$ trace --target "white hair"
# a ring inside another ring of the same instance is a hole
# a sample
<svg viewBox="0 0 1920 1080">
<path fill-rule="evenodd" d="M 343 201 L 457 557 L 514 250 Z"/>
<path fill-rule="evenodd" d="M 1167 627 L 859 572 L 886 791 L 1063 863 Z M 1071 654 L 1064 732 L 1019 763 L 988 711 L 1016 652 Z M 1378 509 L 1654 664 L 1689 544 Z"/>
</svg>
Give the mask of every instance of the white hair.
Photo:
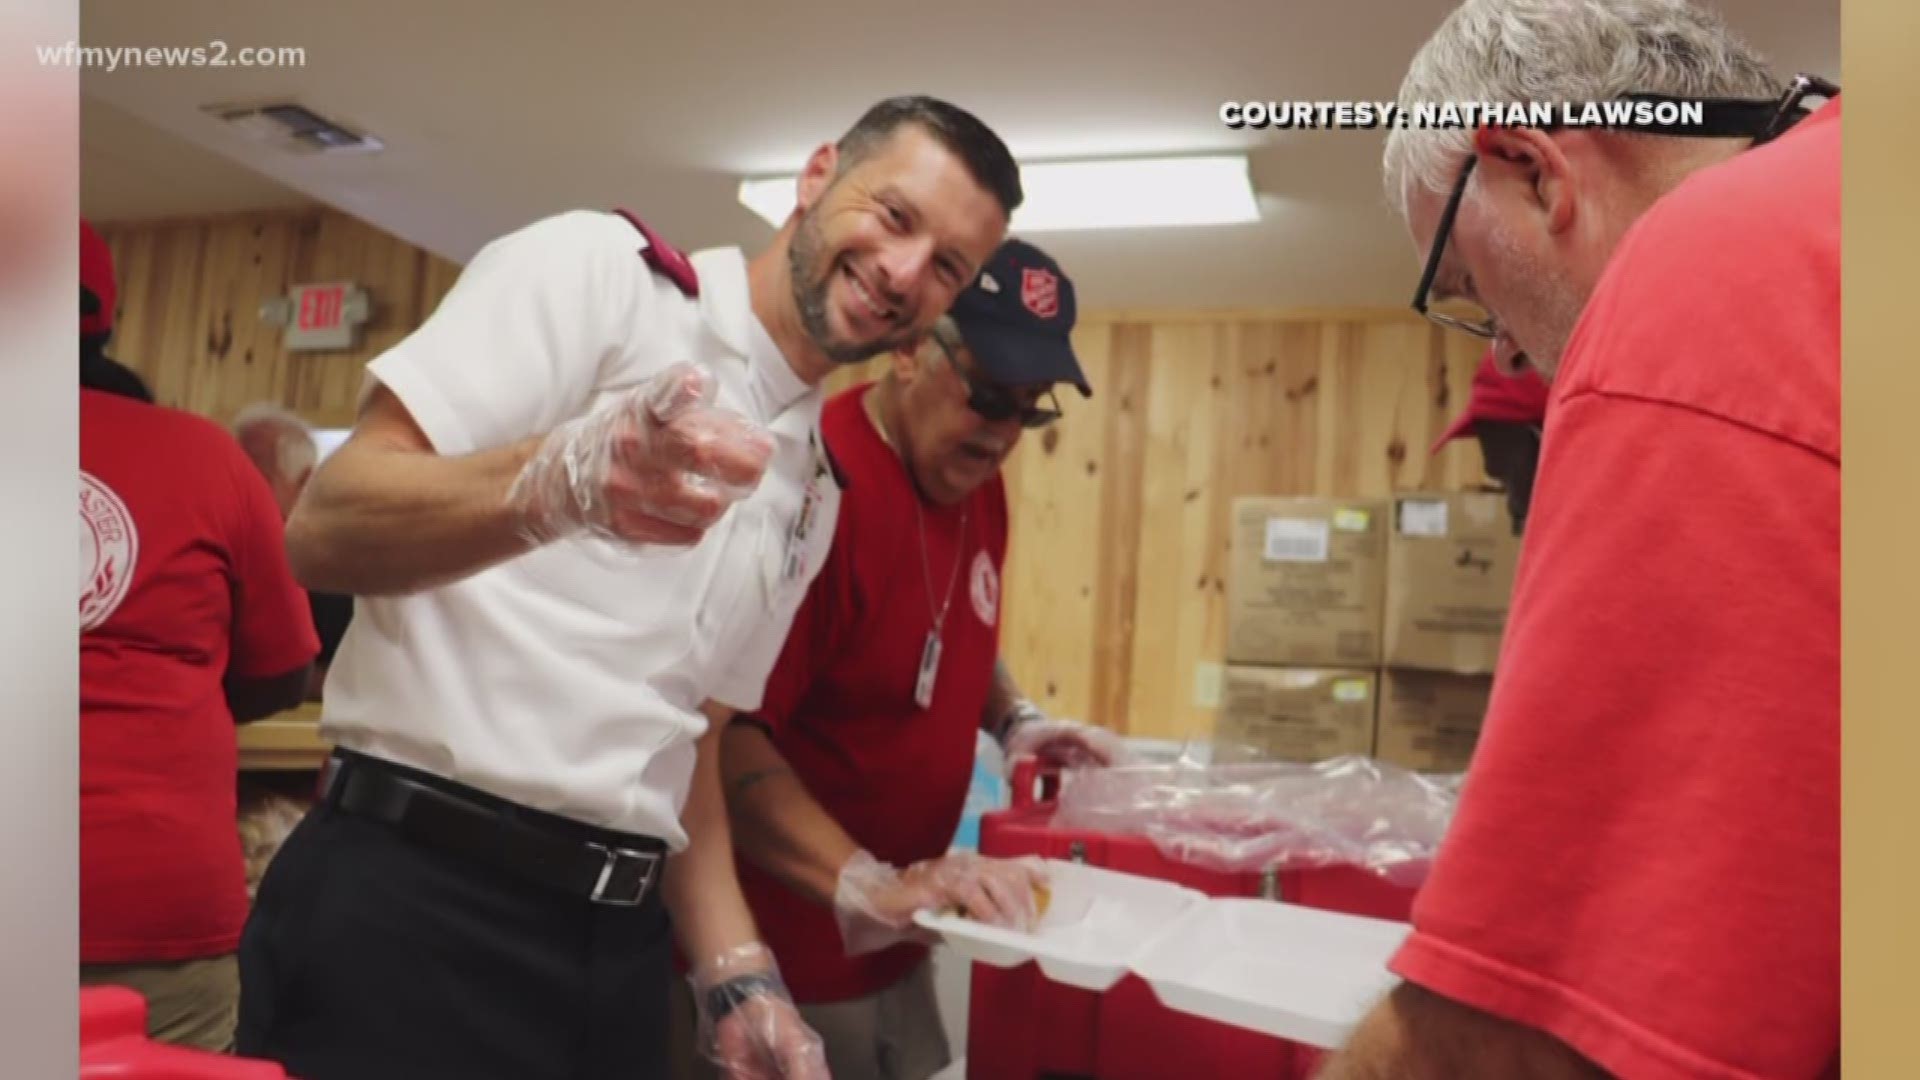
<svg viewBox="0 0 1920 1080">
<path fill-rule="evenodd" d="M 1467 0 L 1444 21 L 1415 57 L 1397 96 L 1402 109 L 1411 110 L 1416 103 L 1469 102 L 1586 102 L 1612 100 L 1628 93 L 1651 93 L 1683 98 L 1772 98 L 1783 89 L 1760 54 L 1738 39 L 1713 12 L 1684 0 Z M 1438 193 L 1450 190 L 1459 161 L 1472 149 L 1472 131 L 1395 128 L 1388 136 L 1382 165 L 1388 201 L 1404 219 L 1414 183 Z"/>
<path fill-rule="evenodd" d="M 272 437 L 270 445 L 272 461 L 255 461 L 263 472 L 280 481 L 293 481 L 315 466 L 318 456 L 318 447 L 310 427 L 297 415 L 279 405 L 268 402 L 257 402 L 242 408 L 236 415 L 231 428 L 235 436 L 246 446 L 248 431 L 264 428 Z"/>
</svg>

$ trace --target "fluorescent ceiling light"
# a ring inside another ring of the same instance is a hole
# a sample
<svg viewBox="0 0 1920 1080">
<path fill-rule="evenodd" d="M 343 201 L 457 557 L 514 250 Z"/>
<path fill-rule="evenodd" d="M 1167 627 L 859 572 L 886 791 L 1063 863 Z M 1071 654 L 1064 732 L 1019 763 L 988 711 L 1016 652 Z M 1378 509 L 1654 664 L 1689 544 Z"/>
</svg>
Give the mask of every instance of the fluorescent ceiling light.
<svg viewBox="0 0 1920 1080">
<path fill-rule="evenodd" d="M 1025 200 L 1010 222 L 1013 232 L 1025 234 L 1064 231 L 1244 223 L 1260 219 L 1244 155 L 1213 156 L 1026 164 L 1020 167 Z M 776 227 L 782 225 L 794 206 L 796 177 L 742 180 L 738 189 L 739 202 Z"/>
</svg>

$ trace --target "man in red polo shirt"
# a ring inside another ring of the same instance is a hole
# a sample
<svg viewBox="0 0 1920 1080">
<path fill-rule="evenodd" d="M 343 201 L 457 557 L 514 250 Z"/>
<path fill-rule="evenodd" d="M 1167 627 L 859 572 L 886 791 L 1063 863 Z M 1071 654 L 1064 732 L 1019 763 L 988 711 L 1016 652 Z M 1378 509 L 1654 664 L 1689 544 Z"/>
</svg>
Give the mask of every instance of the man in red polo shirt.
<svg viewBox="0 0 1920 1080">
<path fill-rule="evenodd" d="M 1493 349 L 1489 349 L 1474 373 L 1468 405 L 1433 445 L 1430 452 L 1437 454 L 1446 444 L 1471 433 L 1480 445 L 1485 473 L 1505 489 L 1515 536 L 1522 533 L 1531 501 L 1542 441 L 1548 397 L 1548 384 L 1529 366 L 1511 375 L 1499 369 Z"/>
<path fill-rule="evenodd" d="M 240 988 L 235 953 L 248 909 L 236 815 L 237 751 L 234 724 L 266 716 L 300 702 L 309 664 L 318 648 L 302 591 L 291 576 L 273 495 L 236 443 L 210 421 L 106 390 L 80 390 L 80 983 L 128 985 L 146 996 L 154 1039 L 220 1051 L 232 1044 Z M 82 355 L 96 355 L 112 324 L 114 284 L 106 245 L 82 223 Z"/>
<path fill-rule="evenodd" d="M 1414 932 L 1392 966 L 1406 980 L 1359 1027 L 1329 1077 L 1811 1078 L 1839 1073 L 1839 301 L 1841 116 L 1838 100 L 1805 117 L 1801 96 L 1836 92 L 1809 78 L 1788 89 L 1705 9 L 1671 0 L 1469 0 L 1414 59 L 1402 100 L 1612 99 L 1632 93 L 1708 102 L 1701 125 L 1653 134 L 1580 128 L 1393 133 L 1387 146 L 1387 190 L 1403 200 L 1414 242 L 1431 255 L 1427 305 L 1452 295 L 1484 308 L 1453 323 L 1489 332 L 1503 361 L 1521 351 L 1552 381 L 1552 398 L 1538 486 L 1488 718 L 1452 828 L 1413 913 Z"/>
<path fill-rule="evenodd" d="M 1007 548 L 1009 514 L 999 468 L 1026 429 L 1058 418 L 1055 383 L 1091 392 L 1070 347 L 1076 304 L 1072 285 L 1049 256 L 1017 239 L 1002 247 L 924 343 L 894 354 L 892 368 L 879 382 L 841 394 L 825 405 L 822 433 L 843 477 L 841 515 L 827 561 L 799 611 L 759 712 L 728 729 L 723 766 L 743 889 L 804 1015 L 823 1038 L 835 1080 L 922 1080 L 946 1065 L 950 1056 L 936 1007 L 926 947 L 911 935 L 915 911 L 957 905 L 986 920 L 1023 926 L 1033 918 L 1035 873 L 1028 865 L 948 852 L 962 814 L 980 730 L 993 733 L 1012 756 L 1035 751 L 1062 761 L 1104 762 L 1119 752 L 1118 739 L 1101 729 L 1046 718 L 1020 695 L 998 657 L 1001 576 Z"/>
</svg>

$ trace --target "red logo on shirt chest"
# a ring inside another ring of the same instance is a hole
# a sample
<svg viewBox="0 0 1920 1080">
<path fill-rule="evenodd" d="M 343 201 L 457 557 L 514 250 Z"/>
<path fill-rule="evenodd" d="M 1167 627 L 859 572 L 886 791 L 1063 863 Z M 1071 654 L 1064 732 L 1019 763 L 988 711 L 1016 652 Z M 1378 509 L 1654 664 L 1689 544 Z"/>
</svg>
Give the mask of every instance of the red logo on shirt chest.
<svg viewBox="0 0 1920 1080">
<path fill-rule="evenodd" d="M 138 554 L 138 536 L 134 521 L 122 500 L 105 484 L 83 472 L 80 477 L 80 580 L 79 615 L 81 632 L 95 628 L 106 620 L 124 600 L 130 584 Z"/>
<path fill-rule="evenodd" d="M 975 613 L 982 623 L 990 628 L 996 625 L 999 588 L 999 576 L 992 559 L 984 549 L 976 554 L 970 572 L 970 595 Z"/>
</svg>

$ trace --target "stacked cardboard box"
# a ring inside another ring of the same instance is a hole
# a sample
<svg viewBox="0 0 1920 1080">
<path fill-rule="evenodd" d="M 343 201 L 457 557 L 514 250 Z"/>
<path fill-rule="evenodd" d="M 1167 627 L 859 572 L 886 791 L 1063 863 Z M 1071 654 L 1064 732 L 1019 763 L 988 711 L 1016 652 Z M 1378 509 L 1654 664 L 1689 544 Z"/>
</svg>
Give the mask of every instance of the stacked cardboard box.
<svg viewBox="0 0 1920 1080">
<path fill-rule="evenodd" d="M 1382 761 L 1422 771 L 1455 772 L 1466 769 L 1484 717 L 1509 606 L 1520 547 L 1503 495 L 1495 493 L 1406 494 L 1395 498 L 1389 539 L 1381 701 L 1374 756 Z"/>
<path fill-rule="evenodd" d="M 1227 672 L 1216 741 L 1281 760 L 1305 761 L 1371 752 L 1386 579 L 1388 504 L 1382 500 L 1339 500 L 1308 498 L 1244 498 L 1235 501 L 1228 593 Z"/>
<path fill-rule="evenodd" d="M 1520 548 L 1501 495 L 1484 493 L 1408 494 L 1387 501 L 1260 497 L 1235 501 L 1228 597 L 1227 672 L 1216 740 L 1281 760 L 1312 761 L 1347 753 L 1369 753 L 1383 761 L 1423 771 L 1448 772 L 1466 768 L 1485 712 Z"/>
<path fill-rule="evenodd" d="M 1377 679 L 1372 670 L 1265 667 L 1246 665 L 1227 669 L 1221 718 L 1216 728 L 1215 742 L 1229 751 L 1243 749 L 1263 758 L 1309 762 L 1342 755 L 1371 753 L 1375 730 Z"/>
</svg>

